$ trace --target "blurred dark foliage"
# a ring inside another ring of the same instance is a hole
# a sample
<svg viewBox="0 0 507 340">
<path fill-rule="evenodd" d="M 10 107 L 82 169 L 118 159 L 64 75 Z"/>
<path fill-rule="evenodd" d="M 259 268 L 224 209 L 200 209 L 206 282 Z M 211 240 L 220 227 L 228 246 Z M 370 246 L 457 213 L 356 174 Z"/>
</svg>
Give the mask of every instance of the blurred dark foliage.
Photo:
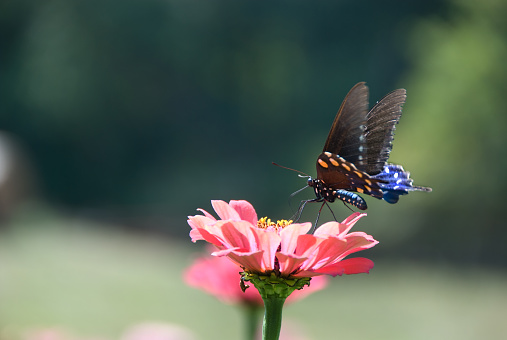
<svg viewBox="0 0 507 340">
<path fill-rule="evenodd" d="M 404 250 L 408 256 L 439 257 L 465 261 L 490 259 L 502 263 L 507 256 L 507 250 L 492 246 L 492 242 L 507 236 L 501 214 L 505 199 L 507 161 L 504 156 L 507 99 L 504 94 L 507 81 L 505 66 L 507 27 L 502 15 L 507 6 L 499 1 L 489 0 L 479 4 L 471 1 L 339 1 L 266 3 L 254 1 L 98 1 L 5 1 L 0 6 L 0 127 L 22 140 L 38 175 L 42 193 L 49 202 L 64 208 L 116 216 L 142 227 L 152 223 L 175 234 L 186 235 L 185 217 L 199 207 L 210 209 L 209 199 L 248 199 L 264 215 L 285 219 L 290 213 L 286 197 L 306 183 L 296 175 L 270 165 L 272 160 L 314 175 L 314 165 L 335 114 L 346 92 L 358 81 L 369 82 L 371 104 L 396 87 L 407 87 L 408 99 L 395 140 L 392 161 L 401 163 L 412 172 L 417 184 L 434 187 L 433 194 L 413 193 L 394 206 L 369 198 L 371 233 L 383 231 L 394 247 L 385 247 L 386 256 Z M 293 205 L 312 194 L 309 190 L 291 201 Z M 339 204 L 334 205 L 341 218 L 349 212 Z M 307 217 L 311 221 L 316 209 L 310 208 Z"/>
</svg>

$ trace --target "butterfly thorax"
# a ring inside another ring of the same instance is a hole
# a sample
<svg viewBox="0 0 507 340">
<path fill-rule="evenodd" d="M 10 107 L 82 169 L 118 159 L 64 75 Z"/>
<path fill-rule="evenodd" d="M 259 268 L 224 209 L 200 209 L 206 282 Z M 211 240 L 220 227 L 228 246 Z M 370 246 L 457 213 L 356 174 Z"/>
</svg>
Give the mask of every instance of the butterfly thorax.
<svg viewBox="0 0 507 340">
<path fill-rule="evenodd" d="M 323 181 L 318 179 L 314 179 L 310 177 L 308 180 L 308 186 L 312 187 L 316 196 L 316 201 L 321 201 L 325 200 L 329 202 L 334 202 L 336 198 L 335 193 L 333 189 L 329 187 L 327 187 Z"/>
</svg>

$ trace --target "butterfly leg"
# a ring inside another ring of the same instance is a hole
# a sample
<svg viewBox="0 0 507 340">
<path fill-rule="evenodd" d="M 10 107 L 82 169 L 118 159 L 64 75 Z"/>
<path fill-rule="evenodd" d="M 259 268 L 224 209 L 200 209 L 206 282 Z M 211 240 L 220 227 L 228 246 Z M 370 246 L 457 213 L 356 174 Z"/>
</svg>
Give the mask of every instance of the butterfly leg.
<svg viewBox="0 0 507 340">
<path fill-rule="evenodd" d="M 324 201 L 325 204 L 329 209 L 335 221 L 337 221 L 336 217 L 333 211 L 327 201 Z"/>
<path fill-rule="evenodd" d="M 298 222 L 301 217 L 303 211 L 306 204 L 307 203 L 313 200 L 304 200 L 300 202 L 297 210 L 291 218 L 294 222 Z"/>
<path fill-rule="evenodd" d="M 324 200 L 319 210 L 316 218 L 315 223 L 311 229 L 312 233 L 316 230 L 318 222 L 318 221 L 320 217 L 321 212 L 325 204 L 326 206 L 327 204 L 328 203 Z M 318 201 L 314 200 L 312 200 L 316 202 Z M 334 217 L 334 214 L 333 215 Z"/>
<path fill-rule="evenodd" d="M 352 212 L 354 213 L 355 211 L 351 208 L 350 207 L 345 201 L 342 201 L 345 206 Z M 335 219 L 336 221 L 336 218 Z"/>
<path fill-rule="evenodd" d="M 321 202 L 324 200 L 321 198 L 319 199 L 315 198 L 317 199 L 304 200 L 300 202 L 298 209 L 295 214 L 290 219 L 297 223 L 300 219 L 303 211 L 307 203 L 316 202 Z M 322 206 L 320 210 L 319 211 L 319 215 L 322 208 Z"/>
</svg>

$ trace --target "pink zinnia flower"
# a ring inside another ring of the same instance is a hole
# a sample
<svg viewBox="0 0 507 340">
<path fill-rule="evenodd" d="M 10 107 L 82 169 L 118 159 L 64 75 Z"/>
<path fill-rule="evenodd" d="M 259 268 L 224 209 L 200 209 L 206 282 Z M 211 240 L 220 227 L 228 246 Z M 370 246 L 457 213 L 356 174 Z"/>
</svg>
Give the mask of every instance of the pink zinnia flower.
<svg viewBox="0 0 507 340">
<path fill-rule="evenodd" d="M 244 292 L 241 289 L 239 284 L 241 277 L 238 266 L 225 257 L 219 257 L 203 256 L 196 259 L 190 267 L 184 272 L 184 281 L 191 286 L 201 289 L 210 294 L 213 295 L 223 302 L 231 304 L 263 306 L 263 301 L 259 292 L 255 289 L 249 289 Z M 302 290 L 296 290 L 287 298 L 287 302 L 292 302 L 300 299 L 312 293 L 322 289 L 327 285 L 327 277 L 321 276 L 313 278 L 310 286 Z"/>
<path fill-rule="evenodd" d="M 341 223 L 335 222 L 329 222 L 322 225 L 312 234 L 307 234 L 311 228 L 311 223 L 293 223 L 289 221 L 278 221 L 276 224 L 265 218 L 258 220 L 255 210 L 248 201 L 232 201 L 228 203 L 221 201 L 212 201 L 212 206 L 220 219 L 218 220 L 206 211 L 199 209 L 204 215 L 189 216 L 188 222 L 192 229 L 190 235 L 193 242 L 204 240 L 214 245 L 219 250 L 211 254 L 217 256 L 226 256 L 249 273 L 262 274 L 274 273 L 278 276 L 285 277 L 311 277 L 325 274 L 335 276 L 345 274 L 367 273 L 374 265 L 371 260 L 364 258 L 344 259 L 350 254 L 372 247 L 378 243 L 372 236 L 362 232 L 349 232 L 356 222 L 367 214 L 355 213 L 351 215 Z"/>
</svg>

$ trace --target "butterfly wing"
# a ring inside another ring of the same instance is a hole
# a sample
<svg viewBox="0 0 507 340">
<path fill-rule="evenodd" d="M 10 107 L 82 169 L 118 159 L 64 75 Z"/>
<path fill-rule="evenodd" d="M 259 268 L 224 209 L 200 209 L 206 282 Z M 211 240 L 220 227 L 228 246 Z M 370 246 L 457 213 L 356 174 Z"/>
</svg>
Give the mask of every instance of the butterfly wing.
<svg viewBox="0 0 507 340">
<path fill-rule="evenodd" d="M 394 136 L 394 131 L 402 113 L 402 107 L 406 99 L 406 89 L 398 89 L 384 96 L 369 112 L 366 117 L 367 120 L 365 133 L 367 148 L 366 160 L 365 164 L 357 164 L 358 168 L 366 172 L 371 175 L 375 175 L 383 171 L 392 149 L 392 143 Z"/>
<path fill-rule="evenodd" d="M 371 178 L 368 174 L 356 168 L 356 166 L 338 155 L 328 152 L 324 152 L 318 157 L 317 164 L 317 178 L 321 180 L 325 185 L 326 188 L 337 189 L 342 189 L 367 194 L 378 198 L 382 198 L 383 194 L 381 189 L 378 183 L 384 181 L 380 179 Z"/>
<path fill-rule="evenodd" d="M 410 173 L 404 170 L 404 169 L 401 165 L 391 164 L 387 164 L 381 173 L 371 177 L 383 180 L 383 182 L 379 184 L 383 192 L 383 199 L 387 202 L 393 204 L 398 202 L 400 195 L 405 195 L 412 191 L 422 191 L 429 192 L 433 191 L 430 187 L 414 186 L 413 181 L 410 177 Z"/>
<path fill-rule="evenodd" d="M 368 112 L 368 89 L 365 83 L 358 83 L 349 92 L 345 98 L 335 118 L 324 147 L 323 151 L 317 160 L 317 178 L 316 182 L 320 180 L 320 193 L 316 190 L 317 198 L 332 201 L 337 198 L 347 202 L 355 202 L 360 209 L 366 209 L 366 202 L 358 200 L 347 192 L 355 191 L 385 200 L 390 203 L 396 203 L 400 195 L 406 194 L 410 191 L 431 191 L 431 188 L 413 186 L 408 172 L 405 172 L 401 166 L 393 165 L 386 165 L 391 151 L 395 128 L 401 116 L 402 108 L 406 98 L 406 91 L 402 89 L 395 90 L 384 97 Z"/>
<path fill-rule="evenodd" d="M 337 113 L 324 146 L 323 152 L 329 152 L 336 154 L 357 166 L 364 166 L 367 164 L 366 155 L 366 144 L 365 133 L 368 109 L 368 88 L 364 82 L 360 82 L 351 89 L 343 101 Z"/>
</svg>

